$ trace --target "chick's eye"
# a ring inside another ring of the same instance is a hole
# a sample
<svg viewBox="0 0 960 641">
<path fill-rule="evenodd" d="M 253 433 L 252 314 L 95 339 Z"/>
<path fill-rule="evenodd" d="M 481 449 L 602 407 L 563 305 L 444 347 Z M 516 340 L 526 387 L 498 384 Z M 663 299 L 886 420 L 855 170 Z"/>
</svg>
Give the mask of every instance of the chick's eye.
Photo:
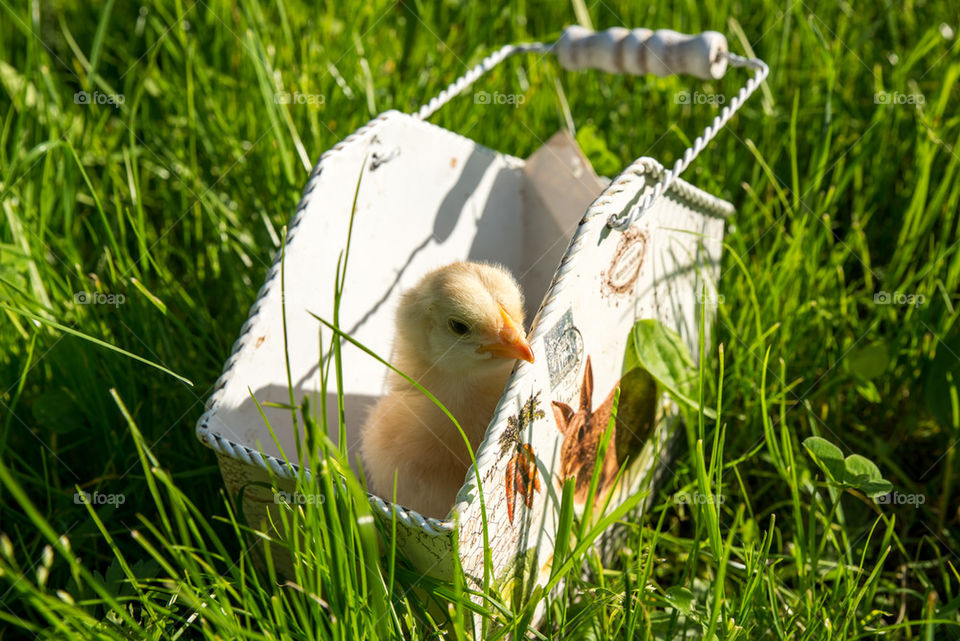
<svg viewBox="0 0 960 641">
<path fill-rule="evenodd" d="M 469 326 L 465 323 L 457 319 L 452 318 L 448 320 L 448 326 L 451 331 L 456 335 L 461 337 L 469 334 L 470 330 Z"/>
</svg>

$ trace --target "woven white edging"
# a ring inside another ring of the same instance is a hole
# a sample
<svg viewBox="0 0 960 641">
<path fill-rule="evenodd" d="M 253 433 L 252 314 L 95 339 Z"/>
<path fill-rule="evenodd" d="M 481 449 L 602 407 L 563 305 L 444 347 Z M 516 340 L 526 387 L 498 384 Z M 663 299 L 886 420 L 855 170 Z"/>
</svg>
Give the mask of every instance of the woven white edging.
<svg viewBox="0 0 960 641">
<path fill-rule="evenodd" d="M 209 420 L 216 410 L 231 371 L 258 321 L 258 316 L 266 297 L 273 288 L 280 286 L 281 254 L 278 250 L 261 288 L 227 360 L 213 392 L 207 402 L 205 411 L 198 420 L 196 427 L 196 436 L 204 444 L 216 452 L 249 465 L 268 470 L 279 478 L 296 479 L 299 469 L 298 465 L 234 442 L 210 429 Z M 294 216 L 287 229 L 286 245 L 288 249 L 297 236 L 296 231 L 308 206 L 324 165 L 346 148 L 369 136 L 389 118 L 400 113 L 392 109 L 381 114 L 323 153 L 311 173 Z M 397 520 L 405 524 L 422 530 L 431 535 L 447 534 L 453 530 L 453 522 L 425 517 L 413 510 L 386 502 L 374 495 L 368 495 L 372 506 L 388 518 L 396 515 Z M 311 478 L 310 470 L 305 470 L 306 478 Z"/>
<path fill-rule="evenodd" d="M 606 209 L 616 195 L 632 189 L 638 197 L 650 186 L 648 179 L 661 181 L 667 170 L 653 158 L 641 157 L 620 174 L 588 208 L 568 246 L 537 314 L 537 323 L 527 341 L 535 344 L 567 308 L 559 309 L 557 301 L 567 285 L 567 278 L 577 264 L 576 258 L 586 238 L 595 232 L 597 227 L 607 225 L 603 217 L 611 214 Z M 520 401 L 521 389 L 528 390 L 528 379 L 535 374 L 531 364 L 521 360 L 499 403 L 483 440 L 476 451 L 477 468 L 483 473 L 499 459 L 499 439 L 506 427 L 506 418 Z M 667 190 L 668 194 L 718 217 L 727 218 L 735 212 L 733 205 L 704 191 L 681 179 L 675 179 Z M 475 468 L 471 466 L 467 472 L 464 485 L 458 494 L 453 511 L 460 514 L 475 500 L 477 492 Z"/>
</svg>

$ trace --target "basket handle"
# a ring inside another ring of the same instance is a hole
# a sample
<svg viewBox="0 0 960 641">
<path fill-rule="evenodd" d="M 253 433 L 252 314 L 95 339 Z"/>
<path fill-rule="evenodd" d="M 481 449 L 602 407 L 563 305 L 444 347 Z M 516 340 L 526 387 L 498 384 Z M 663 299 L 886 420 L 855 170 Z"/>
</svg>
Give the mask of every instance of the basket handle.
<svg viewBox="0 0 960 641">
<path fill-rule="evenodd" d="M 563 67 L 570 70 L 593 68 L 614 72 L 637 74 L 652 73 L 658 75 L 687 74 L 706 79 L 720 79 L 729 66 L 751 68 L 755 72 L 687 150 L 640 201 L 623 213 L 610 215 L 606 226 L 621 231 L 632 225 L 670 186 L 756 90 L 769 73 L 769 67 L 760 59 L 743 57 L 729 52 L 725 37 L 718 32 L 708 31 L 695 35 L 688 35 L 669 30 L 661 30 L 614 28 L 598 33 L 579 26 L 569 26 L 556 43 L 545 44 L 540 42 L 507 45 L 490 55 L 421 107 L 413 117 L 424 120 L 471 85 L 480 77 L 512 55 L 530 52 L 542 54 L 555 53 Z"/>
<path fill-rule="evenodd" d="M 666 29 L 654 31 L 642 28 L 630 29 L 619 27 L 597 32 L 577 25 L 566 28 L 554 48 L 561 66 L 568 70 L 575 71 L 592 68 L 614 73 L 651 74 L 662 76 L 688 74 L 707 80 L 721 78 L 726 72 L 728 47 L 725 35 L 715 31 L 705 31 L 696 35 L 689 35 Z"/>
</svg>

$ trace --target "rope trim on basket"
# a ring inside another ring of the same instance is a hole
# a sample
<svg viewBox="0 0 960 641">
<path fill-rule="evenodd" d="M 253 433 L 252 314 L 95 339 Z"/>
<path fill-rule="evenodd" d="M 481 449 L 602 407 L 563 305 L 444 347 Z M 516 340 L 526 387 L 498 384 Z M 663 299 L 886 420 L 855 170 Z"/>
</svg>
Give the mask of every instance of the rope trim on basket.
<svg viewBox="0 0 960 641">
<path fill-rule="evenodd" d="M 610 185 L 598 198 L 594 205 L 605 205 L 612 201 L 612 197 L 630 188 L 634 188 L 638 177 L 646 175 L 651 176 L 661 184 L 667 171 L 658 161 L 649 157 L 641 157 L 633 163 L 617 178 Z M 668 188 L 670 195 L 678 198 L 689 204 L 704 208 L 709 213 L 725 218 L 733 214 L 735 210 L 731 204 L 704 191 L 683 180 L 673 180 Z M 584 221 L 591 219 L 594 215 L 589 209 L 584 217 Z M 638 197 L 647 186 L 645 184 L 636 191 Z"/>
</svg>

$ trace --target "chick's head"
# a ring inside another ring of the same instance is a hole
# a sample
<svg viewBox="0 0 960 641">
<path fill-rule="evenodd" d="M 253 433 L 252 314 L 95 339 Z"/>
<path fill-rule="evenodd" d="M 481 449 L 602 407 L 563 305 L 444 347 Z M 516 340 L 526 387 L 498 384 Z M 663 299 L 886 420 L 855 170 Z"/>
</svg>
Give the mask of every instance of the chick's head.
<svg viewBox="0 0 960 641">
<path fill-rule="evenodd" d="M 471 368 L 481 371 L 486 368 L 504 367 L 518 358 L 532 362 L 534 357 L 524 331 L 523 297 L 517 282 L 504 268 L 486 263 L 460 262 L 429 272 L 416 287 L 403 294 L 398 313 L 398 340 L 403 341 L 405 350 L 443 370 L 460 371 Z"/>
</svg>

